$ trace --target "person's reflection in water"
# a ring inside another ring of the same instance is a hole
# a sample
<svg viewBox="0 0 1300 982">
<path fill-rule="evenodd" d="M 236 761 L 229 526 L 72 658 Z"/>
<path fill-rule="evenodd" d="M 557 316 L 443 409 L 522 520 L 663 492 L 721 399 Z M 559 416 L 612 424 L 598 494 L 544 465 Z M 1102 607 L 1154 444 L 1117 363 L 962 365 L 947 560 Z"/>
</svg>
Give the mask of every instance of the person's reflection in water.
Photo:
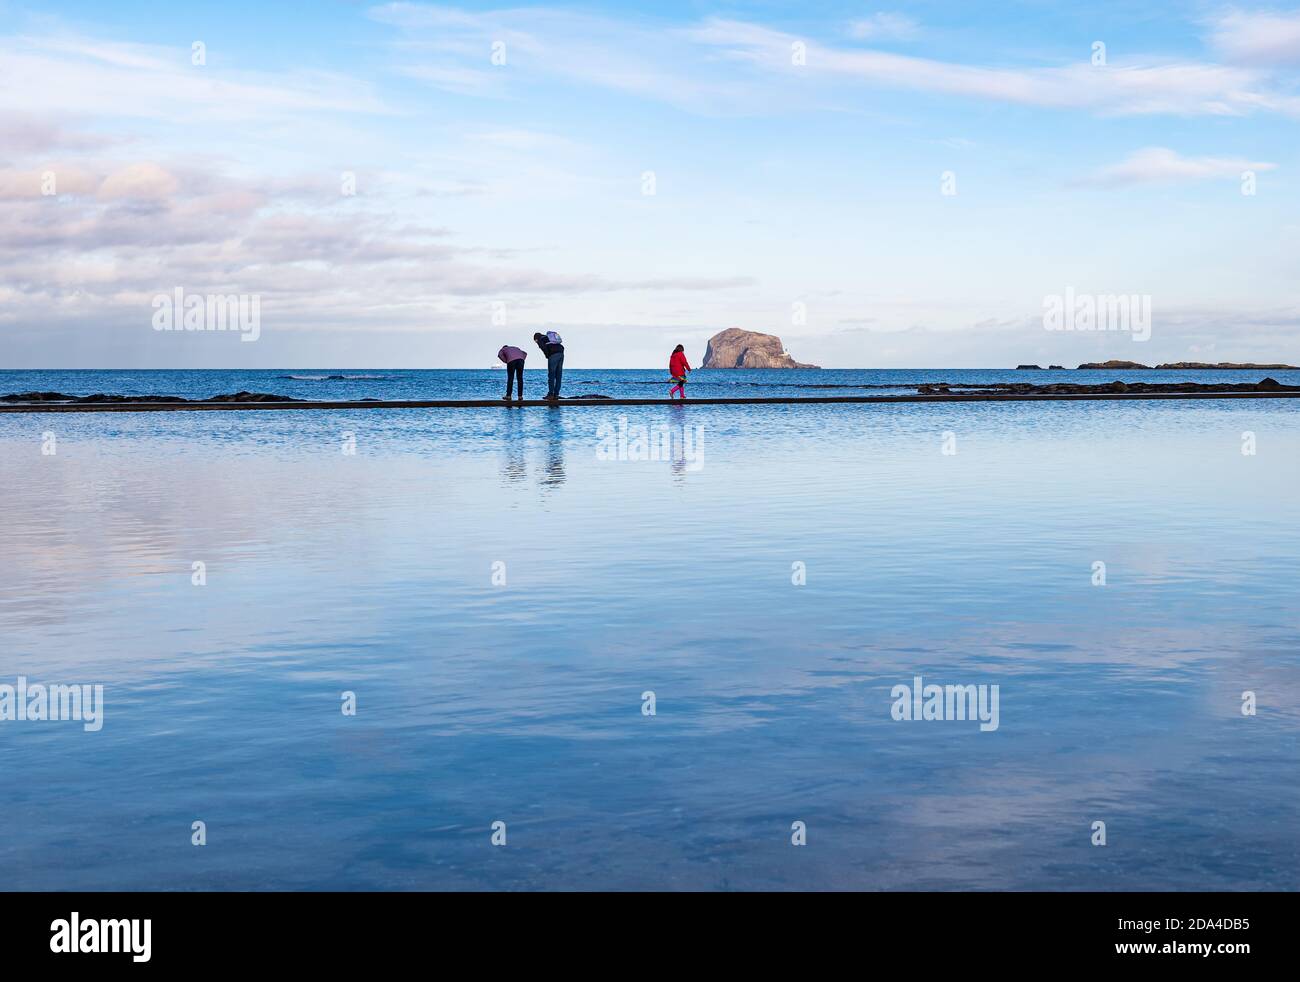
<svg viewBox="0 0 1300 982">
<path fill-rule="evenodd" d="M 681 442 L 673 440 L 670 444 L 671 453 L 670 464 L 670 470 L 673 477 L 674 484 L 684 484 L 687 461 L 684 454 L 685 447 Z M 679 402 L 675 402 L 670 409 L 677 435 L 684 435 L 686 424 L 686 407 Z M 683 403 L 685 398 L 683 393 Z"/>
<path fill-rule="evenodd" d="M 562 413 L 547 411 L 545 423 L 547 430 L 546 463 L 545 475 L 538 481 L 543 488 L 560 486 L 565 482 L 564 441 L 565 437 Z"/>
<path fill-rule="evenodd" d="M 527 479 L 527 466 L 525 454 L 526 443 L 524 413 L 523 409 L 507 409 L 504 420 L 500 428 L 500 437 L 503 443 L 502 453 L 501 476 L 504 484 L 518 484 Z"/>
</svg>

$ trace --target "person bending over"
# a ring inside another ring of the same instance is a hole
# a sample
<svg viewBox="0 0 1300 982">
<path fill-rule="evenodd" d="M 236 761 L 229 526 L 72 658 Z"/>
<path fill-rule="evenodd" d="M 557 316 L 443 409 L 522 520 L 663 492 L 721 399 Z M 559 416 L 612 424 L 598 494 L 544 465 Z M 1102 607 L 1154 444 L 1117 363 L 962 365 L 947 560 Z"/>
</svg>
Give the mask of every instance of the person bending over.
<svg viewBox="0 0 1300 982">
<path fill-rule="evenodd" d="M 507 381 L 505 394 L 502 399 L 509 401 L 513 382 L 517 379 L 518 401 L 523 402 L 523 374 L 527 355 L 525 351 L 516 347 L 504 344 L 498 353 L 498 358 L 506 365 L 507 373 Z"/>
<path fill-rule="evenodd" d="M 545 355 L 547 359 L 548 383 L 548 391 L 544 399 L 550 401 L 559 400 L 565 349 L 560 337 L 554 330 L 545 334 L 535 333 L 533 337 L 535 342 Z"/>
</svg>

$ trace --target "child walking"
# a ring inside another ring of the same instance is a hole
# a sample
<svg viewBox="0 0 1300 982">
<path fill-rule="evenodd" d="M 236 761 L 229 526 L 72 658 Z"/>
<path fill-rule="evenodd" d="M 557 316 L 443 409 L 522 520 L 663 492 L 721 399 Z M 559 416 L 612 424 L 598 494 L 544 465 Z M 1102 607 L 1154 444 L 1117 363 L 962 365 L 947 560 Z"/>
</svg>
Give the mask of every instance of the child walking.
<svg viewBox="0 0 1300 982">
<path fill-rule="evenodd" d="M 669 370 L 674 386 L 669 390 L 670 400 L 674 398 L 673 393 L 680 392 L 682 399 L 685 399 L 685 385 L 687 380 L 686 375 L 691 368 L 684 353 L 684 345 L 678 344 L 670 357 Z"/>
</svg>

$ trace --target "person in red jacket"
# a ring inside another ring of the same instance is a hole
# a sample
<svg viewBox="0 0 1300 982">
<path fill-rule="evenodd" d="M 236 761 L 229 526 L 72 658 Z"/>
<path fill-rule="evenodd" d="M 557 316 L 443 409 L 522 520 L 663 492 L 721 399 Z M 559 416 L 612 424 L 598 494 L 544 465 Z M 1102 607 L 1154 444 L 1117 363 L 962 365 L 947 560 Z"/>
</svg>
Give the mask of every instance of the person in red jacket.
<svg viewBox="0 0 1300 982">
<path fill-rule="evenodd" d="M 687 381 L 686 374 L 691 368 L 684 353 L 684 346 L 679 344 L 674 350 L 670 358 L 669 369 L 672 380 L 675 384 L 668 392 L 672 400 L 674 392 L 680 392 L 683 399 L 685 399 L 685 391 L 684 387 Z"/>
</svg>

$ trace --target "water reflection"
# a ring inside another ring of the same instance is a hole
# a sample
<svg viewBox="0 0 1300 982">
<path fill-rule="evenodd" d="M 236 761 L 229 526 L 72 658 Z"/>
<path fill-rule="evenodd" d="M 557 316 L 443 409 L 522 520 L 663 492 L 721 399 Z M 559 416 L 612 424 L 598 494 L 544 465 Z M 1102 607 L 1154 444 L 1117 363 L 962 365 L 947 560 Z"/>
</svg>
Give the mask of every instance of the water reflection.
<svg viewBox="0 0 1300 982">
<path fill-rule="evenodd" d="M 563 415 L 558 412 L 551 412 L 546 415 L 544 424 L 546 428 L 545 445 L 545 474 L 538 482 L 545 489 L 553 489 L 564 484 L 566 479 L 565 464 L 565 433 Z"/>
<path fill-rule="evenodd" d="M 41 459 L 26 422 L 0 417 L 0 557 L 0 679 L 106 684 L 104 731 L 0 722 L 0 773 L 59 773 L 66 796 L 39 782 L 11 782 L 0 816 L 0 859 L 18 889 L 581 887 L 1295 889 L 1300 661 L 1291 570 L 1300 551 L 1300 412 L 1241 405 L 969 406 L 960 415 L 961 453 L 941 456 L 937 435 L 955 424 L 949 406 L 853 411 L 686 406 L 629 411 L 630 425 L 706 434 L 702 458 L 596 457 L 600 410 L 379 413 L 366 417 L 364 453 L 339 455 L 336 418 L 322 413 L 79 417 L 60 419 L 60 455 Z M 1001 684 L 1001 727 L 996 733 L 890 718 L 891 687 L 921 674 L 938 683 Z M 483 863 L 483 815 L 501 815 L 536 863 Z M 194 854 L 184 830 L 195 812 L 233 829 L 240 848 Z M 788 848 L 788 815 L 824 832 L 814 853 Z M 1124 830 L 1104 851 L 1089 846 L 1087 820 L 1097 816 Z M 1237 437 L 1244 428 L 1268 434 L 1269 453 L 1242 458 Z M 358 718 L 339 714 L 340 691 L 358 692 Z M 658 691 L 659 719 L 638 712 L 646 688 Z M 491 562 L 505 558 L 510 583 L 489 584 Z M 1242 690 L 1259 693 L 1259 715 L 1242 716 Z M 1107 561 L 1109 585 L 1091 586 L 1091 563 Z M 191 584 L 193 561 L 207 563 L 207 586 Z"/>
<path fill-rule="evenodd" d="M 674 444 L 670 444 L 670 469 L 676 485 L 685 482 L 685 475 L 690 471 L 701 469 L 703 465 L 702 448 L 702 423 L 700 430 L 690 430 L 686 405 L 682 403 L 674 403 L 670 409 L 672 425 L 680 435 L 680 439 Z M 695 450 L 696 437 L 699 433 L 699 451 Z"/>
<path fill-rule="evenodd" d="M 501 475 L 504 483 L 511 485 L 522 483 L 527 479 L 525 414 L 520 408 L 511 408 L 506 410 L 504 422 L 500 428 L 501 454 L 502 458 Z"/>
</svg>

